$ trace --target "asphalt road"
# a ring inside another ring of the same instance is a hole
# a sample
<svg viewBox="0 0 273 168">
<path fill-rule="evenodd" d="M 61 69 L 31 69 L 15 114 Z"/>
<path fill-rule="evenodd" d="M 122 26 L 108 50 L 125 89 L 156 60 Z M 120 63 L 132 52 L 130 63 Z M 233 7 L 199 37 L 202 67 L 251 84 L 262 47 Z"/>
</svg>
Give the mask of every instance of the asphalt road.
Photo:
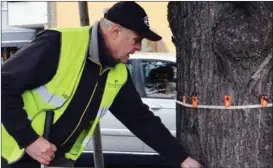
<svg viewBox="0 0 273 168">
<path fill-rule="evenodd" d="M 161 166 L 143 166 L 129 165 L 112 165 L 104 168 L 171 168 L 173 167 Z"/>
<path fill-rule="evenodd" d="M 105 168 L 171 168 L 173 167 L 167 166 L 151 166 L 137 165 L 107 165 L 109 166 L 105 166 Z M 95 168 L 93 167 L 74 167 L 77 168 Z"/>
</svg>

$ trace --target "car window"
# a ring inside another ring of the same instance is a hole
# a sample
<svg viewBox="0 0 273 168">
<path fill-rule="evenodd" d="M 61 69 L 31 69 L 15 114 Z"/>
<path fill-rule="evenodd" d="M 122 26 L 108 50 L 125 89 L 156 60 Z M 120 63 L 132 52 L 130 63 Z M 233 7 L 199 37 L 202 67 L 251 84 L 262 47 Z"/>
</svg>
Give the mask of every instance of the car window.
<svg viewBox="0 0 273 168">
<path fill-rule="evenodd" d="M 133 65 L 132 61 L 128 61 L 126 65 L 130 72 L 131 76 L 133 76 Z"/>
<path fill-rule="evenodd" d="M 176 90 L 176 83 L 177 71 L 176 64 L 173 62 L 158 60 L 143 60 L 142 62 L 143 76 L 144 85 L 145 89 L 146 97 L 157 98 L 175 98 Z"/>
</svg>

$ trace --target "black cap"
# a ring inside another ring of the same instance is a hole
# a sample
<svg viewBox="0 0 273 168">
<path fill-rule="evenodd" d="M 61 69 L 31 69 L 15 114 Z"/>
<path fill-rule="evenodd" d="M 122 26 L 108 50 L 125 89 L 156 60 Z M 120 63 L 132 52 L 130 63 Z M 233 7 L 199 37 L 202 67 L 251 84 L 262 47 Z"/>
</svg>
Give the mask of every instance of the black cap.
<svg viewBox="0 0 273 168">
<path fill-rule="evenodd" d="M 105 18 L 117 24 L 119 24 L 124 27 L 134 31 L 138 34 L 152 41 L 157 41 L 161 40 L 161 36 L 150 30 L 148 17 L 146 13 L 142 7 L 136 3 L 132 1 L 121 1 L 123 2 L 119 2 L 114 5 L 104 14 L 104 18 Z"/>
</svg>

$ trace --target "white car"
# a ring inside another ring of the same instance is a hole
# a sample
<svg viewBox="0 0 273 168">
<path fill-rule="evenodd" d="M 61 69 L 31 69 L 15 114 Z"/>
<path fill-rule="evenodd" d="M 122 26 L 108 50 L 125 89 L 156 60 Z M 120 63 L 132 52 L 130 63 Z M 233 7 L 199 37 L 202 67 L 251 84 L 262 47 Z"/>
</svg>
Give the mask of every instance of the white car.
<svg viewBox="0 0 273 168">
<path fill-rule="evenodd" d="M 135 86 L 141 97 L 143 102 L 149 106 L 151 111 L 156 115 L 160 117 L 165 126 L 170 130 L 173 136 L 176 136 L 175 111 L 176 103 L 175 105 L 176 85 L 176 57 L 167 53 L 136 53 L 130 56 L 127 66 L 132 76 Z M 152 149 L 139 139 L 108 111 L 107 113 L 100 122 L 102 143 L 105 164 L 110 164 L 130 162 L 131 165 L 134 161 L 138 163 L 141 162 L 157 162 L 158 154 Z M 93 165 L 93 142 L 89 141 L 86 149 L 77 163 L 80 166 Z M 162 78 L 169 76 L 166 71 L 171 71 L 171 77 L 167 80 Z M 160 69 L 159 73 L 155 72 Z"/>
</svg>

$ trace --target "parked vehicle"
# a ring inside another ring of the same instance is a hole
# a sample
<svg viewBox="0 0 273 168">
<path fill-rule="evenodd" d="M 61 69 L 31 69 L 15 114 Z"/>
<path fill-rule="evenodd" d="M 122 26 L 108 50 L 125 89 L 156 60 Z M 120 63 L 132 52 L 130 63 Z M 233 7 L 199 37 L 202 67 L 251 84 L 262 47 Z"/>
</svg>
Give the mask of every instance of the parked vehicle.
<svg viewBox="0 0 273 168">
<path fill-rule="evenodd" d="M 156 115 L 160 117 L 165 126 L 169 129 L 174 136 L 176 135 L 175 112 L 176 78 L 176 74 L 177 70 L 176 65 L 176 57 L 165 53 L 137 53 L 130 56 L 127 66 L 131 74 L 137 90 L 141 97 L 143 102 L 149 106 L 151 111 Z M 156 152 L 139 139 L 131 132 L 109 112 L 103 117 L 100 123 L 102 140 L 102 146 L 104 155 L 104 159 L 106 164 L 122 163 L 127 164 L 127 162 L 131 163 L 135 162 L 139 163 L 152 164 L 155 162 L 162 161 L 162 157 L 158 160 L 159 156 Z M 90 140 L 83 155 L 78 162 L 81 166 L 93 164 L 93 144 Z"/>
</svg>

